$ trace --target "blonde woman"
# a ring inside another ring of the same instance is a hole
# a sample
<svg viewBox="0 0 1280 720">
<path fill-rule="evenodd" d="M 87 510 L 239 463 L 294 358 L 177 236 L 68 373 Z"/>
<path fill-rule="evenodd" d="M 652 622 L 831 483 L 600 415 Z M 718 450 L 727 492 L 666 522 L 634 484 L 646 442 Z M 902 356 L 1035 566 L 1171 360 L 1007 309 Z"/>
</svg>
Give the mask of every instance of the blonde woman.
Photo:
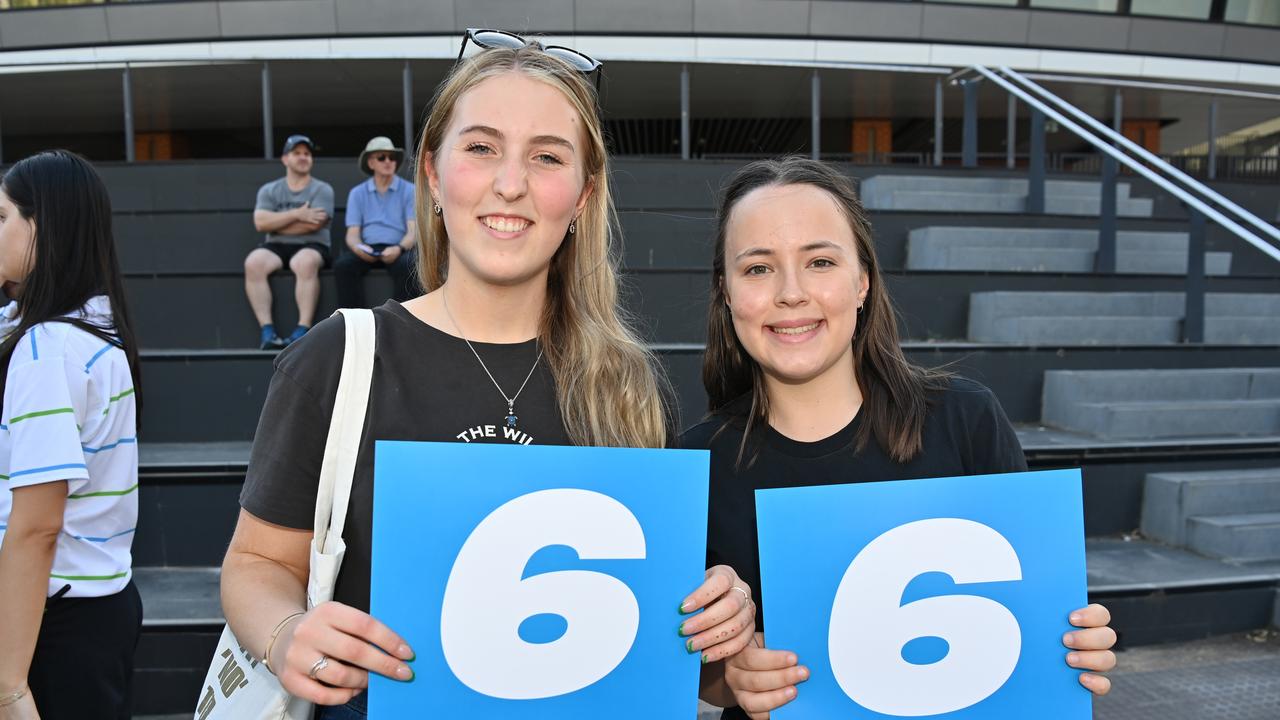
<svg viewBox="0 0 1280 720">
<path fill-rule="evenodd" d="M 321 719 L 362 717 L 369 671 L 404 681 L 413 680 L 413 650 L 391 629 L 369 616 L 373 443 L 375 439 L 655 447 L 667 445 L 671 429 L 653 359 L 619 315 L 611 233 L 614 222 L 607 163 L 593 88 L 585 76 L 599 64 L 567 48 L 547 48 L 498 31 L 468 31 L 466 39 L 485 49 L 456 66 L 438 90 L 419 144 L 416 181 L 421 253 L 418 268 L 425 296 L 376 308 L 377 352 L 371 395 L 346 528 L 347 551 L 333 601 L 307 611 L 305 593 L 316 486 L 339 374 L 344 332 L 340 317 L 325 321 L 279 357 L 258 430 L 241 501 L 243 509 L 223 567 L 222 600 L 228 622 L 247 650 L 265 661 L 289 692 L 322 705 Z M 737 652 L 752 634 L 750 592 L 728 568 L 712 568 L 704 585 L 680 606 L 687 612 L 707 607 L 683 626 L 688 648 L 710 662 Z"/>
</svg>

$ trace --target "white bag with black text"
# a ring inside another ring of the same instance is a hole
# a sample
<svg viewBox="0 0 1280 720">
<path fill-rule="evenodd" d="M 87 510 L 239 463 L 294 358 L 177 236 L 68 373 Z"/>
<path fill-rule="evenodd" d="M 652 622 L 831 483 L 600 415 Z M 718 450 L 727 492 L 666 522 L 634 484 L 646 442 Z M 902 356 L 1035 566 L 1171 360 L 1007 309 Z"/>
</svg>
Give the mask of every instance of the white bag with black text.
<svg viewBox="0 0 1280 720">
<path fill-rule="evenodd" d="M 342 369 L 325 449 L 317 496 L 307 595 L 309 608 L 330 600 L 345 550 L 342 535 L 367 406 L 375 353 L 375 327 L 372 311 L 343 309 L 346 338 Z M 289 695 L 274 675 L 258 660 L 245 651 L 228 625 L 224 629 L 205 679 L 194 715 L 194 720 L 310 720 L 313 708 L 311 703 Z"/>
</svg>

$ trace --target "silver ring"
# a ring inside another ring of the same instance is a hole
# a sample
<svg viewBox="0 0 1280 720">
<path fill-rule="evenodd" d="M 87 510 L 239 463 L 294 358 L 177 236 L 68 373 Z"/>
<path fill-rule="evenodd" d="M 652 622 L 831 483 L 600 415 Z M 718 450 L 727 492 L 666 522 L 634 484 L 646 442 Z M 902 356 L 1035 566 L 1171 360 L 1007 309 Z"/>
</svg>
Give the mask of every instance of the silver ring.
<svg viewBox="0 0 1280 720">
<path fill-rule="evenodd" d="M 751 604 L 751 598 L 747 591 L 740 587 L 736 586 L 731 586 L 731 590 L 735 590 L 739 592 L 743 595 L 744 599 L 744 606 Z"/>
<path fill-rule="evenodd" d="M 322 655 L 312 666 L 308 673 L 308 677 L 313 680 L 317 680 L 318 673 L 327 667 L 329 663 L 329 659 L 328 656 Z"/>
</svg>

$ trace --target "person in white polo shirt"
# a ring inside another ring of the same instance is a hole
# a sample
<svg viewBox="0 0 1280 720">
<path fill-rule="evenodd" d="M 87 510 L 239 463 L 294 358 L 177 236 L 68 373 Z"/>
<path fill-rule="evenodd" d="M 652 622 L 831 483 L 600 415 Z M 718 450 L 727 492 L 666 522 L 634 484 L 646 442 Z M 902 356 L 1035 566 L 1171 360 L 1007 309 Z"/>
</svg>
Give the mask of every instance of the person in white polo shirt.
<svg viewBox="0 0 1280 720">
<path fill-rule="evenodd" d="M 132 581 L 131 548 L 138 512 L 137 413 L 140 406 L 138 353 L 111 231 L 111 208 L 106 188 L 90 163 L 66 150 L 39 153 L 14 165 L 0 181 L 0 279 L 7 304 L 0 315 L 0 367 L 5 368 L 0 411 L 0 687 L 0 719 L 86 720 L 130 718 L 133 659 L 141 627 L 142 603 Z"/>
</svg>

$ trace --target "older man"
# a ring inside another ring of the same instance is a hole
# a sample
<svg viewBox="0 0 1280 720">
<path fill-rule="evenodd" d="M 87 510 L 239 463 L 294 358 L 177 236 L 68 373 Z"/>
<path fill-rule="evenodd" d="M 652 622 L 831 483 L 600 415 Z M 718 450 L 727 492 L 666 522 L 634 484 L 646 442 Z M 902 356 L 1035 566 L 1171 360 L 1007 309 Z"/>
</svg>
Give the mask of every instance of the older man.
<svg viewBox="0 0 1280 720">
<path fill-rule="evenodd" d="M 267 234 L 265 240 L 247 256 L 244 264 L 246 293 L 261 330 L 261 349 L 280 347 L 301 338 L 313 322 L 320 291 L 318 273 L 327 262 L 330 244 L 328 227 L 334 211 L 334 192 L 329 184 L 311 176 L 313 161 L 313 143 L 306 135 L 291 135 L 285 140 L 281 160 L 286 169 L 286 176 L 268 183 L 259 189 L 253 218 L 256 230 Z M 267 276 L 287 265 L 296 278 L 295 296 L 298 312 L 298 326 L 283 339 L 277 336 L 271 315 L 272 295 Z"/>
<path fill-rule="evenodd" d="M 376 137 L 369 141 L 358 161 L 361 171 L 372 177 L 350 190 L 346 210 L 346 243 L 350 252 L 339 257 L 334 265 L 339 307 L 365 307 L 362 277 L 372 269 L 385 266 L 394 281 L 393 298 L 400 302 L 415 295 L 416 231 L 414 209 L 415 185 L 399 177 L 396 173 L 403 158 L 403 149 L 396 148 L 388 137 Z"/>
</svg>

